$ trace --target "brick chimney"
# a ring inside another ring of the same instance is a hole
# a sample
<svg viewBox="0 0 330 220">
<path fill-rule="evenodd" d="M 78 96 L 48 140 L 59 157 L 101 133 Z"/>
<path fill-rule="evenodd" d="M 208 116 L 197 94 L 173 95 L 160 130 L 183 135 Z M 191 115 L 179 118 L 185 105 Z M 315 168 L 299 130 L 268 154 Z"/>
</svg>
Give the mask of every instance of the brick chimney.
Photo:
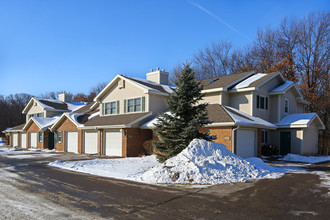
<svg viewBox="0 0 330 220">
<path fill-rule="evenodd" d="M 164 71 L 166 70 L 164 69 L 160 70 L 158 66 L 155 72 L 152 68 L 149 73 L 146 74 L 147 80 L 155 82 L 159 84 L 165 85 L 169 85 L 169 73 Z"/>
</svg>

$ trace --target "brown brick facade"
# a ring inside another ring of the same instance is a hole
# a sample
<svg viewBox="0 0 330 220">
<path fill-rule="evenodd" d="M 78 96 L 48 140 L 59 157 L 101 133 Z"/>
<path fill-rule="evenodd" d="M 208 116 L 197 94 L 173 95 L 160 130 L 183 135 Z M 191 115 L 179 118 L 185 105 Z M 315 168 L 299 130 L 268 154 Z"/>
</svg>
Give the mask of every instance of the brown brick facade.
<svg viewBox="0 0 330 220">
<path fill-rule="evenodd" d="M 200 132 L 206 133 L 207 132 L 211 134 L 209 135 L 215 135 L 216 137 L 216 139 L 214 141 L 214 142 L 226 145 L 227 149 L 232 152 L 232 133 L 233 127 L 204 127 L 199 129 Z M 236 141 L 235 142 L 236 144 Z"/>
<path fill-rule="evenodd" d="M 61 123 L 59 125 L 56 130 L 56 132 L 61 131 L 62 133 L 62 142 L 57 142 L 55 145 L 56 150 L 63 151 L 65 151 L 66 136 L 66 132 L 71 131 L 77 131 L 78 133 L 78 153 L 82 153 L 82 142 L 83 134 L 82 136 L 83 131 L 78 129 L 77 128 L 75 124 L 69 119 L 67 117 L 63 117 L 63 119 Z"/>
<path fill-rule="evenodd" d="M 130 157 L 137 156 L 145 154 L 144 153 L 143 143 L 148 140 L 152 140 L 153 136 L 152 130 L 148 129 L 132 128 L 126 128 L 128 129 L 123 129 L 123 157 Z"/>
<path fill-rule="evenodd" d="M 37 133 L 37 147 L 38 149 L 42 149 L 43 147 L 43 142 L 39 142 L 39 133 L 40 129 L 39 128 L 33 120 L 32 122 L 26 129 L 27 143 L 26 141 L 27 147 L 27 148 L 31 148 L 30 143 L 30 133 Z M 48 143 L 47 146 L 48 148 Z"/>
</svg>

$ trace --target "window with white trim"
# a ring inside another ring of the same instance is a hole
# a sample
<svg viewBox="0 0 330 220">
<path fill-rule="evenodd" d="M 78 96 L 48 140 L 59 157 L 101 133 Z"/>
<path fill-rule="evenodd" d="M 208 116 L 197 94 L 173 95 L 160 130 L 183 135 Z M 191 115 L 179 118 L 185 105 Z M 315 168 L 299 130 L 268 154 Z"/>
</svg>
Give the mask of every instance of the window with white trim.
<svg viewBox="0 0 330 220">
<path fill-rule="evenodd" d="M 39 142 L 43 142 L 43 132 L 40 131 L 38 134 L 38 140 Z"/>
<path fill-rule="evenodd" d="M 268 97 L 262 96 L 257 95 L 257 101 L 256 99 L 257 103 L 255 104 L 257 104 L 257 108 L 260 109 L 268 110 Z"/>
<path fill-rule="evenodd" d="M 105 103 L 105 109 L 104 111 L 105 115 L 112 114 L 116 114 L 117 112 L 117 105 L 116 101 L 111 102 Z"/>
<path fill-rule="evenodd" d="M 266 144 L 268 141 L 268 131 L 266 130 L 262 130 L 261 133 L 261 140 L 262 144 Z"/>
<path fill-rule="evenodd" d="M 57 141 L 58 143 L 62 143 L 63 133 L 62 131 L 58 131 L 57 134 Z"/>
<path fill-rule="evenodd" d="M 286 99 L 284 101 L 284 112 L 287 114 L 289 111 L 289 101 L 290 100 Z"/>
<path fill-rule="evenodd" d="M 127 112 L 140 112 L 141 110 L 141 98 L 136 98 L 134 99 L 128 99 L 127 102 Z"/>
</svg>

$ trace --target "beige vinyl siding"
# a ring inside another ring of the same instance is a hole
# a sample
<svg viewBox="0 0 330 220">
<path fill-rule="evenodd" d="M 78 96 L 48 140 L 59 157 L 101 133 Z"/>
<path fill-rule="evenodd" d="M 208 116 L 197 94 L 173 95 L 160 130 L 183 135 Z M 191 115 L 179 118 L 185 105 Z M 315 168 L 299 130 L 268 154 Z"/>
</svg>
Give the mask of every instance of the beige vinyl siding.
<svg viewBox="0 0 330 220">
<path fill-rule="evenodd" d="M 252 106 L 252 93 L 250 92 L 241 92 L 239 93 L 231 93 L 228 98 L 229 98 L 229 105 L 232 107 L 237 109 L 250 115 L 252 115 L 251 108 L 252 110 L 251 104 Z"/>
<path fill-rule="evenodd" d="M 215 104 L 220 104 L 220 98 L 221 100 L 220 92 L 216 92 L 212 93 L 206 93 L 204 97 L 203 98 L 202 103 Z"/>
<path fill-rule="evenodd" d="M 227 92 L 221 92 L 220 95 L 220 104 L 225 106 L 229 105 L 229 97 L 228 99 L 229 96 Z"/>
<path fill-rule="evenodd" d="M 301 103 L 297 102 L 297 113 L 305 113 L 305 105 Z"/>
<path fill-rule="evenodd" d="M 290 129 L 292 130 L 291 135 L 291 153 L 296 154 L 301 154 L 301 150 L 303 142 L 303 130 L 301 129 Z"/>
<path fill-rule="evenodd" d="M 277 123 L 278 121 L 278 99 L 279 99 L 278 95 L 272 95 L 274 96 L 269 96 L 268 98 L 269 102 L 268 106 L 269 116 L 269 121 L 272 123 Z"/>
<path fill-rule="evenodd" d="M 61 112 L 57 111 L 50 111 L 49 110 L 45 111 L 46 118 L 47 117 L 52 117 L 56 115 L 58 115 L 64 112 L 59 111 Z"/>
<path fill-rule="evenodd" d="M 42 107 L 37 103 L 36 107 L 34 104 L 35 103 L 33 103 L 31 108 L 29 110 L 26 115 L 26 121 L 30 120 L 29 119 L 29 115 L 32 114 L 40 113 L 44 113 L 44 111 Z"/>
<path fill-rule="evenodd" d="M 152 111 L 154 116 L 156 113 L 167 111 L 166 104 L 165 106 L 165 101 L 166 97 L 164 96 L 162 96 L 150 94 L 148 97 L 149 97 L 149 102 L 147 98 L 146 99 L 146 107 L 148 102 L 152 104 L 149 106 L 149 111 Z M 147 112 L 147 107 L 146 109 Z"/>
<path fill-rule="evenodd" d="M 277 96 L 269 96 L 268 94 L 269 92 L 283 83 L 279 76 L 272 79 L 266 83 L 264 85 L 260 86 L 258 90 L 254 92 L 253 114 L 255 116 L 271 122 L 277 120 L 277 100 L 273 99 Z M 267 111 L 266 109 L 257 108 L 257 96 L 262 96 L 266 98 L 267 96 L 268 100 L 268 107 Z"/>
<path fill-rule="evenodd" d="M 314 155 L 318 153 L 318 128 L 315 123 L 315 120 L 309 127 L 303 130 L 303 136 L 304 140 L 303 144 L 303 148 L 301 153 L 305 155 Z"/>
<path fill-rule="evenodd" d="M 119 89 L 118 84 L 119 83 L 115 83 L 113 87 L 107 92 L 101 101 L 101 103 L 103 103 L 115 101 L 119 101 L 119 114 L 124 114 L 124 100 L 126 99 L 137 98 L 145 96 L 145 101 L 146 99 L 145 106 L 145 112 L 149 111 L 149 109 L 148 94 L 145 94 L 142 88 L 140 88 L 125 80 L 125 87 Z M 102 105 L 100 105 L 100 110 L 102 113 Z"/>
<path fill-rule="evenodd" d="M 284 105 L 286 98 L 289 102 L 289 109 L 288 114 L 298 113 L 297 103 L 296 96 L 293 86 L 291 89 L 286 92 L 287 93 L 281 96 L 280 104 L 281 102 L 280 109 L 280 119 L 281 119 L 287 115 L 284 111 Z"/>
</svg>

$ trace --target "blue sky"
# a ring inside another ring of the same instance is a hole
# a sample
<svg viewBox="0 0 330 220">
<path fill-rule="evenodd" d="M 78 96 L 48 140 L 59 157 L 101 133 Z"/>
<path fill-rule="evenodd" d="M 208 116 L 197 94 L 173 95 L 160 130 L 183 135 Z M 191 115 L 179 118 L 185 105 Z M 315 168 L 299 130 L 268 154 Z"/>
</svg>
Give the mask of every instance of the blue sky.
<svg viewBox="0 0 330 220">
<path fill-rule="evenodd" d="M 178 62 L 189 61 L 196 52 L 212 42 L 224 39 L 232 41 L 234 46 L 239 47 L 247 44 L 254 39 L 258 27 L 262 28 L 268 25 L 277 26 L 285 16 L 302 17 L 315 10 L 329 10 L 330 4 L 328 0 L 299 0 L 273 1 L 269 0 L 253 1 L 164 0 L 134 0 L 129 1 L 95 0 L 0 0 L 0 94 L 6 95 L 17 93 L 28 93 L 34 95 L 52 91 L 66 91 L 74 93 L 82 92 L 87 94 L 91 88 L 100 82 L 110 82 L 115 75 L 120 74 L 145 78 L 145 73 L 152 68 L 160 67 L 170 71 Z"/>
</svg>

